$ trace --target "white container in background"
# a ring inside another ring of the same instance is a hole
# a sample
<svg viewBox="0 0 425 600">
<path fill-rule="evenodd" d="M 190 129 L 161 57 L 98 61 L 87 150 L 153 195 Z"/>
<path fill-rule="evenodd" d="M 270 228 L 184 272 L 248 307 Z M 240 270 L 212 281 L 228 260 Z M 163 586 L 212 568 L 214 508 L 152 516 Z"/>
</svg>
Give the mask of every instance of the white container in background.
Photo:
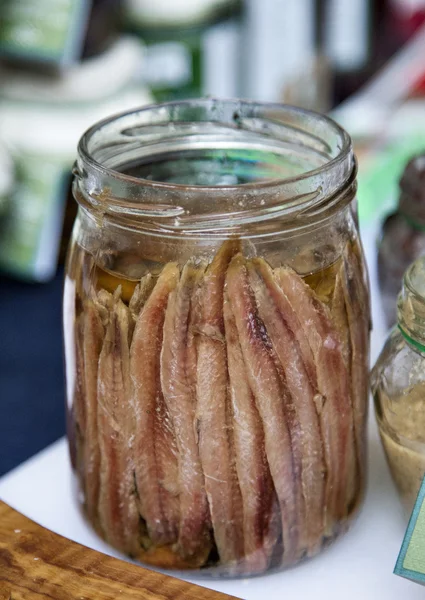
<svg viewBox="0 0 425 600">
<path fill-rule="evenodd" d="M 315 0 L 246 0 L 246 26 L 244 38 L 244 95 L 253 99 L 263 101 L 279 101 L 284 93 L 285 87 L 300 75 L 307 66 L 309 70 L 315 55 Z"/>
<path fill-rule="evenodd" d="M 105 53 L 72 68 L 64 75 L 54 79 L 7 70 L 0 73 L 2 84 L 0 90 L 0 140 L 7 148 L 14 161 L 16 179 L 9 200 L 9 208 L 3 219 L 0 241 L 0 268 L 27 280 L 44 281 L 52 278 L 56 270 L 58 249 L 72 166 L 76 156 L 77 144 L 82 133 L 95 122 L 110 115 L 150 103 L 152 99 L 148 90 L 137 81 L 136 74 L 143 60 L 143 48 L 138 41 L 131 38 L 123 38 Z"/>
<path fill-rule="evenodd" d="M 156 27 L 183 27 L 189 25 L 202 24 L 209 19 L 211 15 L 214 11 L 232 3 L 228 0 L 126 0 L 126 11 L 127 15 L 145 26 Z"/>
<path fill-rule="evenodd" d="M 242 0 L 154 0 L 125 0 L 125 22 L 130 31 L 137 34 L 146 45 L 146 54 L 143 69 L 143 76 L 157 100 L 164 100 L 211 95 L 223 97 L 236 97 L 241 95 L 240 81 L 242 48 L 241 43 L 242 21 Z"/>
<path fill-rule="evenodd" d="M 325 9 L 324 36 L 324 50 L 333 67 L 339 71 L 353 71 L 361 68 L 366 64 L 369 54 L 370 18 L 371 8 L 369 0 L 326 0 Z"/>
</svg>

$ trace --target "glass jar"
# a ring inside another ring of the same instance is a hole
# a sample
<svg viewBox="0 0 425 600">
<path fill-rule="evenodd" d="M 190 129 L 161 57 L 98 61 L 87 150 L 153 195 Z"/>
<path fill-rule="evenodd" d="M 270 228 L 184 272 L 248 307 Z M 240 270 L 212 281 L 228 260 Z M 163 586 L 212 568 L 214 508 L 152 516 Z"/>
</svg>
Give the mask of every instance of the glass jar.
<svg viewBox="0 0 425 600">
<path fill-rule="evenodd" d="M 405 273 L 401 292 L 397 302 L 398 325 L 393 328 L 372 372 L 371 382 L 380 434 L 392 476 L 400 496 L 407 518 L 411 514 L 425 471 L 425 257 L 420 257 Z"/>
<path fill-rule="evenodd" d="M 285 106 L 207 99 L 164 104 L 117 116 L 93 126 L 81 139 L 73 189 L 79 208 L 68 259 L 64 298 L 64 318 L 70 447 L 85 513 L 100 535 L 117 548 L 143 562 L 157 566 L 224 576 L 257 574 L 290 565 L 315 554 L 346 530 L 360 506 L 365 487 L 365 428 L 368 388 L 369 310 L 367 279 L 354 213 L 356 165 L 349 136 L 329 118 Z"/>
<path fill-rule="evenodd" d="M 411 159 L 407 165 L 400 181 L 400 196 L 397 210 L 387 217 L 383 225 L 378 255 L 378 273 L 384 316 L 388 327 L 392 327 L 397 320 L 396 307 L 396 299 L 401 287 L 404 272 L 414 260 L 425 253 L 425 153 Z"/>
</svg>

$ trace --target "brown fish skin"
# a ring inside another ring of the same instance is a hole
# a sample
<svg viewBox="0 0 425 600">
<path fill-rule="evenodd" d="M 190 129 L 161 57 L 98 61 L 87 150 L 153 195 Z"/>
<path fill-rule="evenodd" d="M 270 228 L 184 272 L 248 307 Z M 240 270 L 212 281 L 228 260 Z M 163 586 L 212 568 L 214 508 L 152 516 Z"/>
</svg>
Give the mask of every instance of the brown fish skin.
<svg viewBox="0 0 425 600">
<path fill-rule="evenodd" d="M 326 475 L 325 502 L 326 535 L 332 535 L 346 513 L 346 492 L 348 484 L 348 457 L 354 442 L 352 434 L 352 414 L 348 373 L 343 359 L 341 344 L 332 322 L 328 309 L 316 296 L 309 286 L 291 269 L 284 267 L 274 270 L 277 282 L 288 299 L 294 310 L 298 313 L 301 325 L 310 345 L 315 359 L 317 376 L 317 387 L 319 394 L 316 398 L 316 405 L 318 410 L 327 470 Z"/>
<path fill-rule="evenodd" d="M 284 371 L 288 389 L 292 398 L 295 418 L 290 428 L 294 457 L 298 456 L 302 490 L 300 501 L 304 511 L 302 519 L 303 525 L 300 529 L 300 548 L 307 550 L 309 555 L 315 554 L 320 546 L 323 534 L 324 483 L 324 473 L 325 469 L 320 427 L 314 399 L 315 392 L 308 375 L 294 333 L 288 326 L 285 310 L 286 299 L 282 300 L 283 293 L 274 279 L 272 270 L 262 258 L 247 262 L 251 285 L 254 291 L 260 317 L 264 323 L 276 354 Z"/>
<path fill-rule="evenodd" d="M 88 300 L 84 304 L 83 310 L 82 343 L 82 351 L 84 370 L 83 384 L 85 403 L 85 428 L 83 433 L 84 441 L 84 474 L 85 504 L 89 519 L 97 522 L 99 495 L 100 454 L 98 432 L 98 364 L 104 337 L 104 330 L 96 301 Z"/>
<path fill-rule="evenodd" d="M 164 326 L 163 344 L 161 354 L 161 382 L 164 398 L 174 429 L 178 452 L 178 471 L 180 511 L 179 532 L 177 550 L 183 558 L 194 560 L 199 567 L 206 562 L 212 546 L 210 532 L 210 515 L 194 425 L 196 405 L 196 359 L 192 353 L 194 347 L 193 314 L 196 309 L 196 301 L 200 281 L 206 266 L 197 266 L 189 261 L 184 267 L 177 287 L 169 296 Z"/>
<path fill-rule="evenodd" d="M 272 517 L 274 489 L 265 453 L 263 425 L 255 403 L 255 399 L 248 382 L 248 378 L 240 344 L 235 319 L 226 293 L 225 292 L 224 309 L 225 331 L 229 377 L 230 395 L 232 407 L 232 421 L 234 448 L 237 473 L 242 496 L 243 508 L 243 516 L 245 571 L 249 573 L 260 573 L 266 570 L 277 540 L 276 531 L 270 531 Z M 274 532 L 274 540 L 269 538 Z"/>
<path fill-rule="evenodd" d="M 268 564 L 268 571 L 276 570 L 280 570 L 282 566 L 282 558 L 284 554 L 282 534 L 282 521 L 279 500 L 273 484 L 272 488 L 270 504 L 270 516 L 267 525 L 268 529 L 264 539 L 264 546 L 266 550 L 266 554 L 271 557 Z"/>
<path fill-rule="evenodd" d="M 313 387 L 317 381 L 316 364 L 310 344 L 302 326 L 302 316 L 295 310 L 285 294 L 277 292 L 273 285 L 273 281 L 277 284 L 278 288 L 281 288 L 275 278 L 275 273 L 278 269 L 271 273 L 273 280 L 271 281 L 269 275 L 269 265 L 263 259 L 257 258 L 253 258 L 252 263 L 261 275 L 270 285 L 273 292 L 273 298 L 277 305 L 280 312 L 285 315 L 285 320 L 289 329 L 292 331 L 295 341 L 299 348 L 307 374 Z"/>
<path fill-rule="evenodd" d="M 99 361 L 98 378 L 98 416 L 100 459 L 100 478 L 99 511 L 100 523 L 106 537 L 110 543 L 127 553 L 135 555 L 139 549 L 138 539 L 139 527 L 139 516 L 136 503 L 136 493 L 134 481 L 134 466 L 132 460 L 131 446 L 134 435 L 134 425 L 130 408 L 129 338 L 130 316 L 127 308 L 119 298 L 119 289 L 114 300 Z"/>
<path fill-rule="evenodd" d="M 129 308 L 134 324 L 137 320 L 139 315 L 155 285 L 155 281 L 152 275 L 149 273 L 142 277 L 139 283 L 136 287 L 130 300 L 129 304 Z"/>
<path fill-rule="evenodd" d="M 67 431 L 70 441 L 70 446 L 74 444 L 74 448 L 71 447 L 71 453 L 72 465 L 79 477 L 80 484 L 84 493 L 85 482 L 84 453 L 84 439 L 86 427 L 86 411 L 84 389 L 84 365 L 83 344 L 84 322 L 84 314 L 80 314 L 75 320 L 74 326 L 75 360 L 75 379 L 73 393 L 73 400 L 68 422 L 72 431 Z"/>
<path fill-rule="evenodd" d="M 98 311 L 100 319 L 104 329 L 109 325 L 111 313 L 113 309 L 114 305 L 114 297 L 111 293 L 107 291 L 102 288 L 98 292 L 96 300 L 96 307 Z"/>
<path fill-rule="evenodd" d="M 361 303 L 367 310 L 369 316 L 368 323 L 368 332 L 372 331 L 372 312 L 371 308 L 370 283 L 369 273 L 364 258 L 365 255 L 363 245 L 360 239 L 357 228 L 357 235 L 355 240 L 348 242 L 345 252 L 352 253 L 357 260 L 357 264 L 360 279 L 362 284 L 359 288 L 359 292 L 361 296 Z"/>
<path fill-rule="evenodd" d="M 353 417 L 351 425 L 354 439 L 354 444 L 348 457 L 348 479 L 346 503 L 348 513 L 358 494 L 359 484 L 359 476 L 361 468 L 358 455 L 357 442 L 355 438 L 354 421 L 354 401 L 353 396 L 355 392 L 353 388 L 353 383 L 351 379 L 351 346 L 350 333 L 346 308 L 343 285 L 343 275 L 344 264 L 341 260 L 341 267 L 336 276 L 334 290 L 331 303 L 331 314 L 334 325 L 341 341 L 343 358 L 348 371 L 351 394 L 352 413 Z"/>
<path fill-rule="evenodd" d="M 358 489 L 363 489 L 363 483 L 365 478 L 366 446 L 366 426 L 368 411 L 368 404 L 369 382 L 368 376 L 369 368 L 369 316 L 368 306 L 369 302 L 368 293 L 366 289 L 359 259 L 348 244 L 345 250 L 343 258 L 343 268 L 341 272 L 343 293 L 344 295 L 351 349 L 350 358 L 350 367 L 353 413 L 354 427 L 359 473 Z"/>
<path fill-rule="evenodd" d="M 228 434 L 230 462 L 230 473 L 233 490 L 233 505 L 234 527 L 237 537 L 237 551 L 239 557 L 236 564 L 231 564 L 230 568 L 224 567 L 224 573 L 231 575 L 244 574 L 246 571 L 244 556 L 245 543 L 244 545 L 244 517 L 243 500 L 239 482 L 236 464 L 236 459 L 235 438 L 233 428 L 233 408 L 230 401 L 229 380 L 229 375 L 227 372 L 228 390 L 228 394 L 226 406 L 226 426 Z"/>
<path fill-rule="evenodd" d="M 350 367 L 351 359 L 351 346 L 350 335 L 347 312 L 346 310 L 343 283 L 344 274 L 341 270 L 345 268 L 342 260 L 340 269 L 337 273 L 335 281 L 335 285 L 331 303 L 331 315 L 336 329 L 339 335 L 342 347 L 342 350 L 344 361 L 348 368 Z"/>
<path fill-rule="evenodd" d="M 160 379 L 160 356 L 162 345 L 165 313 L 170 293 L 175 289 L 179 279 L 179 270 L 176 263 L 168 263 L 163 269 L 154 288 L 136 322 L 130 350 L 130 376 L 132 384 L 132 404 L 136 429 L 134 444 L 135 479 L 139 498 L 139 510 L 146 524 L 150 539 L 154 545 L 163 545 L 177 542 L 179 516 L 178 497 L 178 472 L 175 439 L 170 417 L 162 393 Z"/>
<path fill-rule="evenodd" d="M 297 501 L 299 497 L 300 481 L 296 479 L 287 412 L 287 408 L 290 400 L 284 379 L 279 372 L 273 356 L 273 350 L 265 326 L 259 316 L 253 291 L 250 286 L 246 262 L 242 255 L 238 255 L 230 262 L 226 280 L 230 303 L 235 320 L 250 387 L 254 394 L 257 408 L 262 420 L 265 437 L 265 448 L 268 462 L 280 506 L 282 526 L 282 538 L 284 554 L 283 562 L 288 565 L 295 561 L 298 552 L 300 517 Z"/>
<path fill-rule="evenodd" d="M 220 248 L 206 272 L 201 291 L 200 321 L 198 325 L 197 348 L 197 379 L 196 384 L 197 402 L 195 425 L 198 436 L 198 443 L 215 540 L 221 563 L 230 568 L 236 567 L 243 555 L 243 516 L 238 507 L 242 505 L 239 486 L 234 467 L 234 458 L 231 454 L 230 430 L 228 420 L 228 408 L 229 402 L 226 348 L 224 336 L 223 302 L 224 284 L 227 266 L 237 247 L 237 242 L 227 242 Z"/>
<path fill-rule="evenodd" d="M 84 348 L 83 344 L 84 336 L 84 312 L 76 318 L 74 326 L 75 344 L 75 364 L 76 372 L 74 393 L 73 410 L 75 416 L 75 420 L 78 425 L 81 432 L 84 435 L 86 428 L 86 411 L 84 391 Z"/>
</svg>

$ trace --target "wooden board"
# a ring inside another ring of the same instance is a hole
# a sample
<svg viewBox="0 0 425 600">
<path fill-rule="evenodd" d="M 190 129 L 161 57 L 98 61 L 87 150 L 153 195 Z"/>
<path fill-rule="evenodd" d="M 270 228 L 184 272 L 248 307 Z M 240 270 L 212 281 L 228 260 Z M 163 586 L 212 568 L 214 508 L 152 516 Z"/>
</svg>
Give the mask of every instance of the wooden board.
<svg viewBox="0 0 425 600">
<path fill-rule="evenodd" d="M 87 548 L 58 535 L 42 527 L 0 501 L 0 600 L 227 600 L 232 600 L 233 596 L 226 595 L 110 557 Z"/>
</svg>

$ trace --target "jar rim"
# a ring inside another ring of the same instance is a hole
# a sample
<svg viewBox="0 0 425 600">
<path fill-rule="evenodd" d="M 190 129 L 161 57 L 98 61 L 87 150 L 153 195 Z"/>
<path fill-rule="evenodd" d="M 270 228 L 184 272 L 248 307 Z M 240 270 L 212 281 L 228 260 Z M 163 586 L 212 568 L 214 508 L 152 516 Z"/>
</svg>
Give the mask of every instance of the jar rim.
<svg viewBox="0 0 425 600">
<path fill-rule="evenodd" d="M 249 100 L 224 100 L 212 98 L 202 98 L 155 104 L 114 115 L 95 124 L 84 133 L 79 142 L 77 166 L 74 172 L 79 183 L 79 189 L 89 205 L 108 213 L 138 217 L 149 217 L 162 219 L 186 217 L 187 226 L 191 202 L 202 193 L 217 200 L 216 212 L 230 214 L 228 198 L 234 198 L 234 206 L 243 206 L 247 197 L 252 201 L 247 203 L 250 208 L 259 203 L 267 210 L 273 202 L 272 211 L 282 216 L 286 212 L 290 217 L 317 211 L 322 212 L 331 205 L 338 204 L 338 198 L 351 187 L 355 187 L 356 163 L 350 137 L 346 131 L 330 118 L 315 112 L 283 104 L 254 102 Z M 291 175 L 233 184 L 216 185 L 179 183 L 138 177 L 123 172 L 114 166 L 111 148 L 132 148 L 144 146 L 153 148 L 165 131 L 170 141 L 174 142 L 172 130 L 177 123 L 181 127 L 195 123 L 226 129 L 226 141 L 239 139 L 238 146 L 244 146 L 243 134 L 253 143 L 267 145 L 279 154 L 287 153 L 291 144 L 316 161 L 316 165 Z M 185 111 L 192 111 L 203 118 L 184 120 Z M 163 128 L 162 132 L 145 133 L 158 126 Z M 106 140 L 102 144 L 102 132 Z"/>
</svg>

